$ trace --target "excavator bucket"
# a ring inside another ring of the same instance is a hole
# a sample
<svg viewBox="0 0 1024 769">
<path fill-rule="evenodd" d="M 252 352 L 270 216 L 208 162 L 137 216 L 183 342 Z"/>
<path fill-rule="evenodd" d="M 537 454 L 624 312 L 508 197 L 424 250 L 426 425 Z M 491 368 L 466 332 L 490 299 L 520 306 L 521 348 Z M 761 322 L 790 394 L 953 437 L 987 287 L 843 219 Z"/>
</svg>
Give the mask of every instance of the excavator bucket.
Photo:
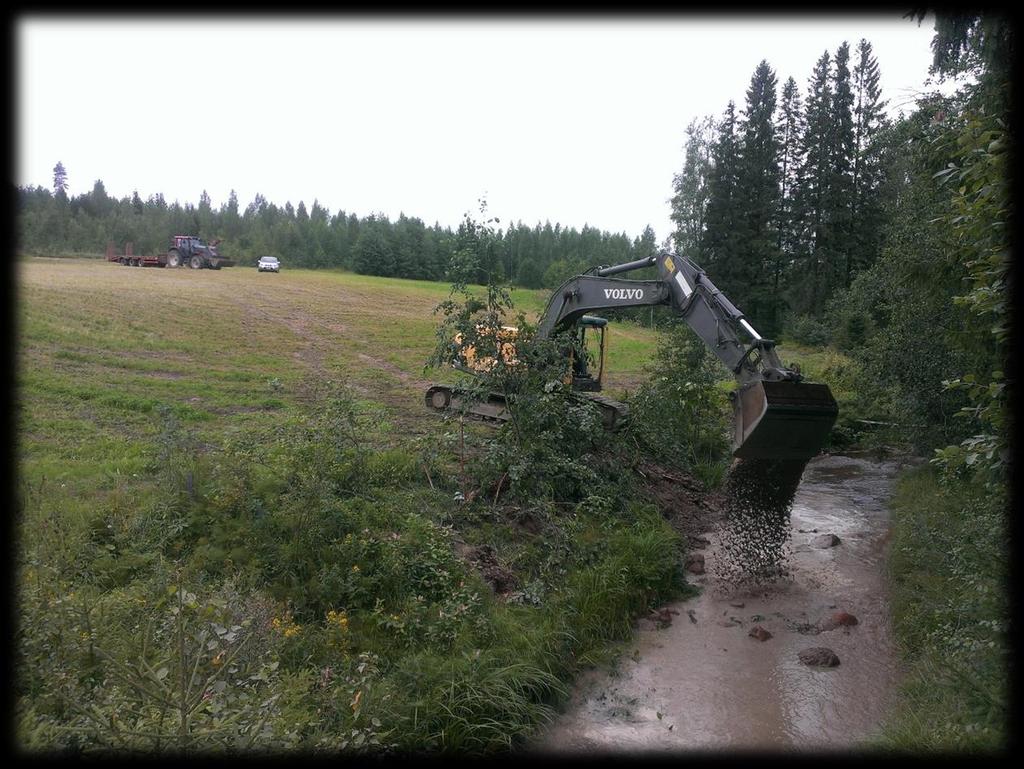
<svg viewBox="0 0 1024 769">
<path fill-rule="evenodd" d="M 748 383 L 737 394 L 735 400 L 733 456 L 743 459 L 784 459 L 807 460 L 816 455 L 824 445 L 838 414 L 838 407 L 827 385 L 792 381 L 762 381 Z"/>
</svg>

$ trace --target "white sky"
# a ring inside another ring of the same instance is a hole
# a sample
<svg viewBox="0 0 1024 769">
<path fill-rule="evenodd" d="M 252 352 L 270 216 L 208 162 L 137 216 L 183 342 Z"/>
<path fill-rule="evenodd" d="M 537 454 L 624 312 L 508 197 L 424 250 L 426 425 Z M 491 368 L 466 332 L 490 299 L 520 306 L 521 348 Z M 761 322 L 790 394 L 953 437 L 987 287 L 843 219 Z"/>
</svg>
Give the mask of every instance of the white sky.
<svg viewBox="0 0 1024 769">
<path fill-rule="evenodd" d="M 585 224 L 635 237 L 650 223 L 661 242 L 668 234 L 672 177 L 682 166 L 686 126 L 694 116 L 720 115 L 731 97 L 739 107 L 758 61 L 767 59 L 781 84 L 793 75 L 803 96 L 814 64 L 823 51 L 868 38 L 880 65 L 883 98 L 905 105 L 927 80 L 933 24 L 929 17 L 920 26 L 894 11 L 860 16 L 703 16 L 438 18 L 153 16 L 21 16 L 16 25 L 17 184 L 52 187 L 53 167 L 60 160 L 68 171 L 70 195 L 88 192 L 99 178 L 112 196 L 165 194 L 166 199 L 196 204 L 204 188 L 217 208 L 234 188 L 242 209 L 259 193 L 277 205 L 319 202 L 332 212 L 404 214 L 454 227 L 486 194 L 489 214 L 530 225 L 547 220 L 579 228 Z"/>
</svg>

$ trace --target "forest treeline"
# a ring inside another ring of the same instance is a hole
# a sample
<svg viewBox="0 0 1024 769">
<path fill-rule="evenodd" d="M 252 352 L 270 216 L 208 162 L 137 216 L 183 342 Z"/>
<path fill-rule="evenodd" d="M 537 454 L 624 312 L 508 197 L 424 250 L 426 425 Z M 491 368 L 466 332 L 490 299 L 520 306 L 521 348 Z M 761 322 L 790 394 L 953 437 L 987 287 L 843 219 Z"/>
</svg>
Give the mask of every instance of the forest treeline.
<svg viewBox="0 0 1024 769">
<path fill-rule="evenodd" d="M 953 94 L 922 93 L 903 111 L 887 115 L 878 62 L 867 39 L 822 52 L 803 88 L 790 76 L 782 85 L 767 60 L 753 72 L 742 108 L 730 101 L 721 115 L 695 118 L 687 128 L 683 167 L 674 179 L 673 213 L 675 249 L 699 263 L 763 335 L 838 348 L 853 362 L 845 373 L 861 398 L 845 408 L 849 415 L 894 424 L 900 440 L 910 439 L 920 451 L 1001 473 L 1007 460 L 1004 361 L 1008 336 L 1006 303 L 1011 212 L 1007 175 L 1011 29 L 998 15 L 938 14 L 930 76 L 960 85 Z"/>
<path fill-rule="evenodd" d="M 575 273 L 598 262 L 609 264 L 632 259 L 654 248 L 654 232 L 648 227 L 641 236 L 631 239 L 624 233 L 614 234 L 585 225 L 581 230 L 547 222 L 530 227 L 520 222 L 497 229 L 484 243 L 465 220 L 457 229 L 425 224 L 421 219 L 403 214 L 393 221 L 381 212 L 362 217 L 340 210 L 332 214 L 315 200 L 307 210 L 305 203 L 277 205 L 259 194 L 242 210 L 234 190 L 224 205 L 214 209 L 205 191 L 197 204 L 169 202 L 159 193 L 143 200 L 137 192 L 125 199 L 109 196 L 101 179 L 95 182 L 91 191 L 70 198 L 66 193 L 68 172 L 60 162 L 54 169 L 54 191 L 39 186 L 18 188 L 20 249 L 28 254 L 102 253 L 109 241 L 119 250 L 132 241 L 135 254 L 162 253 L 172 234 L 194 234 L 207 239 L 222 239 L 221 253 L 251 264 L 263 254 L 276 255 L 292 268 L 339 268 L 377 276 L 446 281 L 451 257 L 457 251 L 469 248 L 478 253 L 478 282 L 507 281 L 526 288 L 554 287 Z"/>
</svg>

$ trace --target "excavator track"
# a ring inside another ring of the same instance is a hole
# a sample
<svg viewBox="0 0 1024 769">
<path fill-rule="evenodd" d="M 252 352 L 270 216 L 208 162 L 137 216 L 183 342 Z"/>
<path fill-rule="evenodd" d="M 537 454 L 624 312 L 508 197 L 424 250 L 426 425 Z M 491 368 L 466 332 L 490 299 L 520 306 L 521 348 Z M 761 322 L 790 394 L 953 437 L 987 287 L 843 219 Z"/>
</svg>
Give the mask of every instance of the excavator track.
<svg viewBox="0 0 1024 769">
<path fill-rule="evenodd" d="M 461 411 L 471 418 L 493 423 L 503 423 L 510 419 L 505 398 L 499 393 L 491 392 L 485 400 L 476 401 L 469 398 L 469 392 L 457 387 L 442 385 L 436 385 L 429 388 L 425 395 L 425 404 L 437 412 L 457 413 Z M 585 399 L 597 405 L 601 412 L 603 423 L 606 429 L 618 429 L 628 420 L 629 410 L 627 405 L 604 395 L 592 392 L 573 392 L 573 397 Z"/>
<path fill-rule="evenodd" d="M 628 405 L 604 395 L 594 392 L 580 392 L 573 395 L 589 400 L 597 405 L 601 411 L 603 423 L 606 429 L 616 429 L 622 427 L 629 418 L 629 409 Z"/>
</svg>

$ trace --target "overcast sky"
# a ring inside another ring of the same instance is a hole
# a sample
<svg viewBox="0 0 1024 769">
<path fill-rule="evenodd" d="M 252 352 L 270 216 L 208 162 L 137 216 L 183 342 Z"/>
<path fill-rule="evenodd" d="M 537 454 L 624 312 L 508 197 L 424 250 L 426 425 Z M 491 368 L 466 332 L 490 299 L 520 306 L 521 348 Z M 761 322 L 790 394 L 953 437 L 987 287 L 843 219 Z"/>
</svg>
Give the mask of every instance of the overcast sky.
<svg viewBox="0 0 1024 769">
<path fill-rule="evenodd" d="M 793 75 L 803 97 L 814 63 L 823 52 L 867 38 L 879 60 L 883 97 L 908 109 L 927 79 L 933 23 L 928 17 L 920 26 L 895 12 L 860 16 L 724 16 L 382 19 L 359 17 L 99 17 L 23 16 L 17 21 L 16 184 L 52 187 L 54 165 L 64 162 L 71 196 L 87 192 L 99 178 L 112 196 L 164 194 L 167 200 L 196 203 L 204 189 L 218 208 L 234 188 L 243 209 L 259 193 L 277 205 L 319 202 L 331 211 L 413 216 L 452 227 L 486 195 L 489 214 L 530 225 L 547 220 L 579 228 L 585 224 L 635 237 L 650 223 L 661 242 L 670 231 L 671 182 L 682 165 L 686 125 L 695 117 L 721 114 L 730 98 L 741 108 L 753 70 L 763 58 L 774 68 L 780 85 Z"/>
</svg>

